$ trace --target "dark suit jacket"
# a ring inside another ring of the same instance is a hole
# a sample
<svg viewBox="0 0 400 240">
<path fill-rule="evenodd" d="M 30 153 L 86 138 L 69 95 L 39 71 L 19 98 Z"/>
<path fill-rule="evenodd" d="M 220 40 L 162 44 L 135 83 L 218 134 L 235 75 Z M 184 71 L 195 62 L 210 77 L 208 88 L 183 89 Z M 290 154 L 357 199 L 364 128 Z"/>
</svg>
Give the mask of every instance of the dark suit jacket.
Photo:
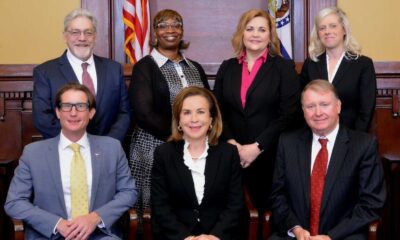
<svg viewBox="0 0 400 240">
<path fill-rule="evenodd" d="M 379 218 L 379 211 L 383 207 L 386 195 L 383 172 L 378 152 L 376 139 L 365 133 L 352 131 L 340 125 L 328 167 L 321 205 L 320 234 L 327 234 L 333 239 L 366 239 L 369 223 Z M 287 231 L 298 224 L 309 231 L 310 205 L 311 144 L 312 140 L 312 132 L 307 128 L 289 134 L 285 134 L 280 137 L 271 197 L 274 223 L 280 236 L 287 236 Z"/>
<path fill-rule="evenodd" d="M 340 117 L 343 124 L 349 128 L 366 132 L 368 131 L 375 107 L 376 95 L 376 79 L 375 72 L 372 60 L 365 56 L 361 56 L 355 60 L 349 60 L 344 57 L 333 80 L 332 84 L 335 86 L 342 104 Z M 326 55 L 325 53 L 319 56 L 319 61 L 315 62 L 308 58 L 304 62 L 301 74 L 303 85 L 303 87 L 309 82 L 316 79 L 328 79 L 326 60 Z"/>
<path fill-rule="evenodd" d="M 171 129 L 172 109 L 170 101 L 170 92 L 167 82 L 160 69 L 154 61 L 151 56 L 146 56 L 136 63 L 133 68 L 131 82 L 129 89 L 129 97 L 132 108 L 133 118 L 137 125 L 160 140 L 166 141 L 171 134 Z M 209 86 L 206 75 L 201 65 L 194 61 L 190 60 L 197 69 L 200 75 L 203 84 L 205 88 L 209 89 Z"/>
<path fill-rule="evenodd" d="M 289 127 L 296 111 L 299 105 L 299 95 L 300 83 L 292 61 L 285 60 L 277 56 L 273 57 L 269 55 L 266 62 L 262 64 L 256 76 L 247 93 L 246 100 L 246 106 L 243 110 L 240 95 L 242 72 L 242 64 L 239 63 L 236 57 L 223 62 L 217 74 L 214 90 L 214 92 L 220 104 L 224 123 L 223 135 L 225 139 L 229 139 L 233 138 L 241 144 L 247 144 L 257 142 L 267 151 L 275 148 L 280 133 Z"/>
<path fill-rule="evenodd" d="M 214 92 L 220 104 L 223 121 L 223 133 L 222 138 L 227 140 L 232 138 L 241 144 L 249 144 L 257 141 L 264 150 L 250 166 L 244 170 L 244 181 L 248 190 L 253 203 L 260 212 L 270 208 L 268 201 L 272 179 L 273 167 L 278 139 L 281 132 L 288 130 L 295 121 L 296 112 L 300 109 L 299 105 L 300 101 L 299 95 L 300 85 L 300 81 L 294 67 L 293 61 L 284 60 L 281 57 L 268 55 L 266 62 L 262 64 L 251 85 L 247 92 L 245 109 L 243 109 L 240 96 L 242 76 L 242 64 L 239 64 L 238 59 L 234 58 L 224 61 L 218 71 L 214 88 Z"/>
<path fill-rule="evenodd" d="M 87 128 L 88 133 L 96 135 L 106 135 L 117 139 L 123 141 L 130 124 L 130 110 L 128 97 L 125 84 L 123 78 L 123 73 L 121 65 L 114 61 L 93 55 L 96 68 L 98 85 L 96 96 L 96 113 L 94 117 L 90 122 Z M 51 60 L 40 65 L 35 68 L 33 74 L 34 83 L 33 100 L 33 118 L 35 126 L 45 138 L 55 137 L 59 134 L 61 127 L 55 113 L 55 97 L 59 89 L 67 83 L 72 82 L 78 82 L 77 78 L 67 58 L 66 51 L 61 57 Z"/>
<path fill-rule="evenodd" d="M 243 199 L 241 176 L 241 172 L 238 153 L 235 146 L 225 143 L 221 143 L 215 146 L 210 146 L 206 160 L 204 196 L 201 204 L 199 206 L 196 196 L 192 176 L 190 171 L 184 163 L 183 156 L 183 148 L 184 144 L 182 140 L 181 142 L 169 142 L 162 145 L 157 148 L 154 155 L 155 156 L 152 174 L 151 191 L 153 230 L 156 238 L 164 240 L 169 239 L 180 240 L 191 235 L 196 235 L 201 233 L 208 234 L 212 234 L 224 240 L 237 239 L 237 233 L 240 213 L 244 206 Z"/>
<path fill-rule="evenodd" d="M 26 146 L 20 159 L 10 186 L 5 206 L 6 213 L 14 218 L 23 220 L 26 225 L 26 239 L 61 239 L 61 234 L 54 235 L 53 230 L 60 218 L 67 219 L 67 212 L 65 203 L 60 168 L 59 154 L 58 152 L 59 136 L 53 138 L 35 142 Z M 137 191 L 135 187 L 135 182 L 130 172 L 125 154 L 119 142 L 109 137 L 87 135 L 90 144 L 92 165 L 92 176 L 91 201 L 89 207 L 90 212 L 95 211 L 101 218 L 106 227 L 97 233 L 97 237 L 113 236 L 123 233 L 115 223 L 129 207 L 133 206 L 137 197 Z M 96 238 L 92 235 L 90 239 Z"/>
</svg>

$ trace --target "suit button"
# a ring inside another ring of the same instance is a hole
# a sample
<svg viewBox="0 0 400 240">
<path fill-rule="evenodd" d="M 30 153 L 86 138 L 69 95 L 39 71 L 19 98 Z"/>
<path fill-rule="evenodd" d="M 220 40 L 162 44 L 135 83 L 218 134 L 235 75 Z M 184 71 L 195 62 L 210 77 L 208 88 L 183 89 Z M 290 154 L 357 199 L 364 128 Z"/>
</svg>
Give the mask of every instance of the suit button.
<svg viewBox="0 0 400 240">
<path fill-rule="evenodd" d="M 195 219 L 196 217 L 197 222 L 200 222 L 199 214 L 199 210 L 197 209 L 194 209 L 193 211 Z"/>
</svg>

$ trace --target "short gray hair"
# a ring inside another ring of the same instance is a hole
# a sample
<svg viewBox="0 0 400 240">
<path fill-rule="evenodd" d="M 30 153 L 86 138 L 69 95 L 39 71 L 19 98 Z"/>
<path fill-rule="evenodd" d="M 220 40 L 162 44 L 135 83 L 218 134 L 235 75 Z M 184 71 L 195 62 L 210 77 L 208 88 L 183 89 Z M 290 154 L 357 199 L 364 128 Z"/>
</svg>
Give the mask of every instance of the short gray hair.
<svg viewBox="0 0 400 240">
<path fill-rule="evenodd" d="M 95 32 L 97 32 L 97 21 L 93 14 L 87 10 L 82 8 L 78 8 L 70 12 L 69 14 L 65 16 L 64 21 L 64 31 L 67 31 L 67 29 L 71 21 L 79 17 L 84 17 L 88 19 L 92 22 L 93 26 Z"/>
</svg>

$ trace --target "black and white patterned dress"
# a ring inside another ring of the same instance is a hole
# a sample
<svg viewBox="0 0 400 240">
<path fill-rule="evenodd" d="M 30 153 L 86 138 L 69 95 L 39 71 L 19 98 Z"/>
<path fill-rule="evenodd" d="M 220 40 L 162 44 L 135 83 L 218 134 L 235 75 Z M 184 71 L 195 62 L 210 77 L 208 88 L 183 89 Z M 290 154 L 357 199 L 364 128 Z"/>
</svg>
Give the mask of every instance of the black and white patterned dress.
<svg viewBox="0 0 400 240">
<path fill-rule="evenodd" d="M 139 216 L 139 221 L 141 221 L 143 210 L 150 207 L 150 195 L 151 171 L 153 163 L 153 155 L 155 148 L 165 142 L 144 129 L 138 124 L 137 124 L 134 130 L 131 141 L 130 150 L 130 164 L 132 175 L 134 176 L 139 193 L 139 197 L 135 207 L 137 209 Z M 155 81 L 166 81 L 169 93 L 169 104 L 172 110 L 172 104 L 177 94 L 183 87 L 190 86 L 197 86 L 204 87 L 204 79 L 202 82 L 201 75 L 197 68 L 191 61 L 184 58 L 178 63 L 173 62 L 162 55 L 155 50 L 151 54 L 152 61 L 156 63 L 161 71 L 162 75 L 165 79 L 158 79 Z M 177 66 L 174 64 L 179 64 L 181 70 L 177 70 Z"/>
</svg>

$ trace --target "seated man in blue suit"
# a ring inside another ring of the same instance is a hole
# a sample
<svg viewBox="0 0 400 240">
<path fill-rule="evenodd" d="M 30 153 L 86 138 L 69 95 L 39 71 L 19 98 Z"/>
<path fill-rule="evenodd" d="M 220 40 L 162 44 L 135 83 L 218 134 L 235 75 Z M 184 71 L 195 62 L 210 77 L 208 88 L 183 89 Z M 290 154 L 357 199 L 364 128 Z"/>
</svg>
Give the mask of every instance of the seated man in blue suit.
<svg viewBox="0 0 400 240">
<path fill-rule="evenodd" d="M 91 135 L 87 133 L 86 128 L 96 111 L 96 103 L 93 95 L 85 86 L 77 83 L 71 83 L 64 86 L 56 95 L 56 113 L 61 125 L 61 132 L 56 137 L 32 143 L 26 146 L 20 159 L 10 186 L 5 206 L 5 210 L 10 217 L 21 220 L 25 223 L 27 239 L 114 239 L 120 237 L 122 233 L 117 221 L 129 208 L 133 206 L 137 198 L 137 192 L 134 180 L 131 175 L 126 157 L 119 141 L 110 137 Z"/>
<path fill-rule="evenodd" d="M 61 57 L 46 62 L 36 67 L 33 72 L 34 87 L 33 94 L 33 118 L 35 126 L 45 139 L 57 136 L 60 130 L 60 125 L 55 112 L 56 107 L 54 104 L 55 95 L 62 86 L 69 82 L 81 83 L 87 86 L 95 96 L 97 104 L 96 114 L 90 123 L 87 127 L 87 132 L 91 134 L 109 136 L 117 139 L 122 142 L 124 139 L 130 124 L 130 110 L 126 87 L 123 78 L 123 72 L 121 64 L 111 60 L 94 55 L 93 50 L 95 45 L 97 34 L 96 30 L 97 22 L 94 16 L 86 10 L 82 9 L 76 9 L 67 15 L 64 20 L 64 31 L 63 35 L 68 48 Z"/>
<path fill-rule="evenodd" d="M 323 80 L 314 80 L 305 87 L 302 93 L 302 107 L 308 128 L 291 133 L 283 134 L 280 138 L 271 194 L 273 216 L 273 221 L 277 230 L 270 239 L 292 239 L 313 240 L 346 239 L 356 240 L 367 239 L 368 227 L 369 223 L 379 218 L 379 213 L 383 206 L 386 196 L 382 166 L 379 158 L 376 139 L 368 134 L 350 130 L 339 123 L 339 116 L 341 108 L 341 103 L 332 84 Z"/>
</svg>

